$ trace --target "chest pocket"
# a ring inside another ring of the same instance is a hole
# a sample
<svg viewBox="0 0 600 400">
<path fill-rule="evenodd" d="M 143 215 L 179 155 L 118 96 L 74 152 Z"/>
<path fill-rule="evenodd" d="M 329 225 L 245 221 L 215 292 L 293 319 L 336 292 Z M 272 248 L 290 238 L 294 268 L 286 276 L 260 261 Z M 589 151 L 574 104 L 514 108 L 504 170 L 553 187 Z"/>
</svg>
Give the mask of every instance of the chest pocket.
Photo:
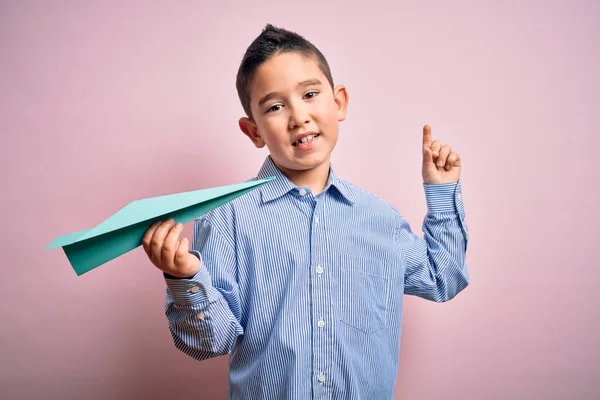
<svg viewBox="0 0 600 400">
<path fill-rule="evenodd" d="M 383 328 L 387 321 L 387 315 L 389 284 L 389 279 L 385 273 L 385 265 L 378 259 L 348 256 L 342 256 L 340 267 L 339 287 L 340 291 L 340 321 L 367 334 L 369 334 Z"/>
</svg>

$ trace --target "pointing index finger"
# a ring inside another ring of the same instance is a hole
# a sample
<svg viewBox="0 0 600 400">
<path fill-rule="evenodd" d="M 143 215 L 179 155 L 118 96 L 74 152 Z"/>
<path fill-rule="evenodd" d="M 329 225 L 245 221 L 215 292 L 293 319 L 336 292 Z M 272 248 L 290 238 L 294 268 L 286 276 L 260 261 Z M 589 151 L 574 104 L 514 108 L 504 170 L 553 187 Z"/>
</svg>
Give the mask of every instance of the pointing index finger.
<svg viewBox="0 0 600 400">
<path fill-rule="evenodd" d="M 429 125 L 425 125 L 423 128 L 423 145 L 428 147 L 431 146 L 432 142 L 432 139 L 431 128 Z"/>
</svg>

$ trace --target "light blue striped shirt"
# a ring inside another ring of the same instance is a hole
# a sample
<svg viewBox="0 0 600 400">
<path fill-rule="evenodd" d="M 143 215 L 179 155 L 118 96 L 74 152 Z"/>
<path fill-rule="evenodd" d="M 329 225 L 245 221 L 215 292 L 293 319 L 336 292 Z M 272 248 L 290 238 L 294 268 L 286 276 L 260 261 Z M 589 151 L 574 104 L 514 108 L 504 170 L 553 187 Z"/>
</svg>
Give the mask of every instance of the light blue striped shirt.
<svg viewBox="0 0 600 400">
<path fill-rule="evenodd" d="M 166 314 L 175 347 L 198 360 L 229 354 L 229 399 L 392 399 L 398 363 L 404 293 L 439 302 L 450 300 L 469 283 L 465 260 L 468 237 L 460 183 L 423 185 L 428 211 L 423 224 L 424 239 L 412 233 L 406 220 L 388 203 L 336 176 L 332 166 L 325 190 L 315 197 L 309 188 L 296 186 L 283 175 L 268 156 L 256 178 L 276 176 L 274 180 L 214 210 L 195 221 L 192 249 L 202 260 L 202 267 L 192 279 L 167 279 Z"/>
</svg>

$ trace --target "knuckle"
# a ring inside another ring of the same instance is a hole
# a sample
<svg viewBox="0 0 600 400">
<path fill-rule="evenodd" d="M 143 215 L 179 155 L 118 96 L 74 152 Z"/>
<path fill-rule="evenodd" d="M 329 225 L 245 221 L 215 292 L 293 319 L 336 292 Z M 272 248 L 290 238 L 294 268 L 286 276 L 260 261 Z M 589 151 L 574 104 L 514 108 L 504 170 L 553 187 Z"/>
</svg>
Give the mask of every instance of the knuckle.
<svg viewBox="0 0 600 400">
<path fill-rule="evenodd" d="M 171 244 L 169 243 L 164 243 L 162 247 L 162 252 L 164 253 L 168 253 L 172 252 L 173 249 Z"/>
<path fill-rule="evenodd" d="M 159 249 L 161 245 L 161 244 L 157 239 L 153 239 L 150 244 L 151 249 L 155 251 Z"/>
</svg>

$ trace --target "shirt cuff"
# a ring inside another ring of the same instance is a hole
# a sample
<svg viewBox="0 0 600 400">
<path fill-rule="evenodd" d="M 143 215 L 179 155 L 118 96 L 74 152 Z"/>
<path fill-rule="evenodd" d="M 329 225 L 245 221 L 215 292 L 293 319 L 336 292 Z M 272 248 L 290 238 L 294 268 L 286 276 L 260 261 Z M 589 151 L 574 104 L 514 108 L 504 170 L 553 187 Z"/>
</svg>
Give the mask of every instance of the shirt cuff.
<svg viewBox="0 0 600 400">
<path fill-rule="evenodd" d="M 203 303 L 209 301 L 213 293 L 216 289 L 213 287 L 210 275 L 205 266 L 201 265 L 197 273 L 193 276 L 189 278 L 181 278 L 171 277 L 165 274 L 164 278 L 169 292 L 174 303 L 181 305 L 194 305 Z M 202 260 L 200 254 L 196 251 L 191 250 L 190 252 L 196 255 Z"/>
<path fill-rule="evenodd" d="M 424 184 L 427 208 L 430 213 L 460 213 L 463 206 L 461 179 L 457 182 L 455 182 L 440 184 Z"/>
</svg>

